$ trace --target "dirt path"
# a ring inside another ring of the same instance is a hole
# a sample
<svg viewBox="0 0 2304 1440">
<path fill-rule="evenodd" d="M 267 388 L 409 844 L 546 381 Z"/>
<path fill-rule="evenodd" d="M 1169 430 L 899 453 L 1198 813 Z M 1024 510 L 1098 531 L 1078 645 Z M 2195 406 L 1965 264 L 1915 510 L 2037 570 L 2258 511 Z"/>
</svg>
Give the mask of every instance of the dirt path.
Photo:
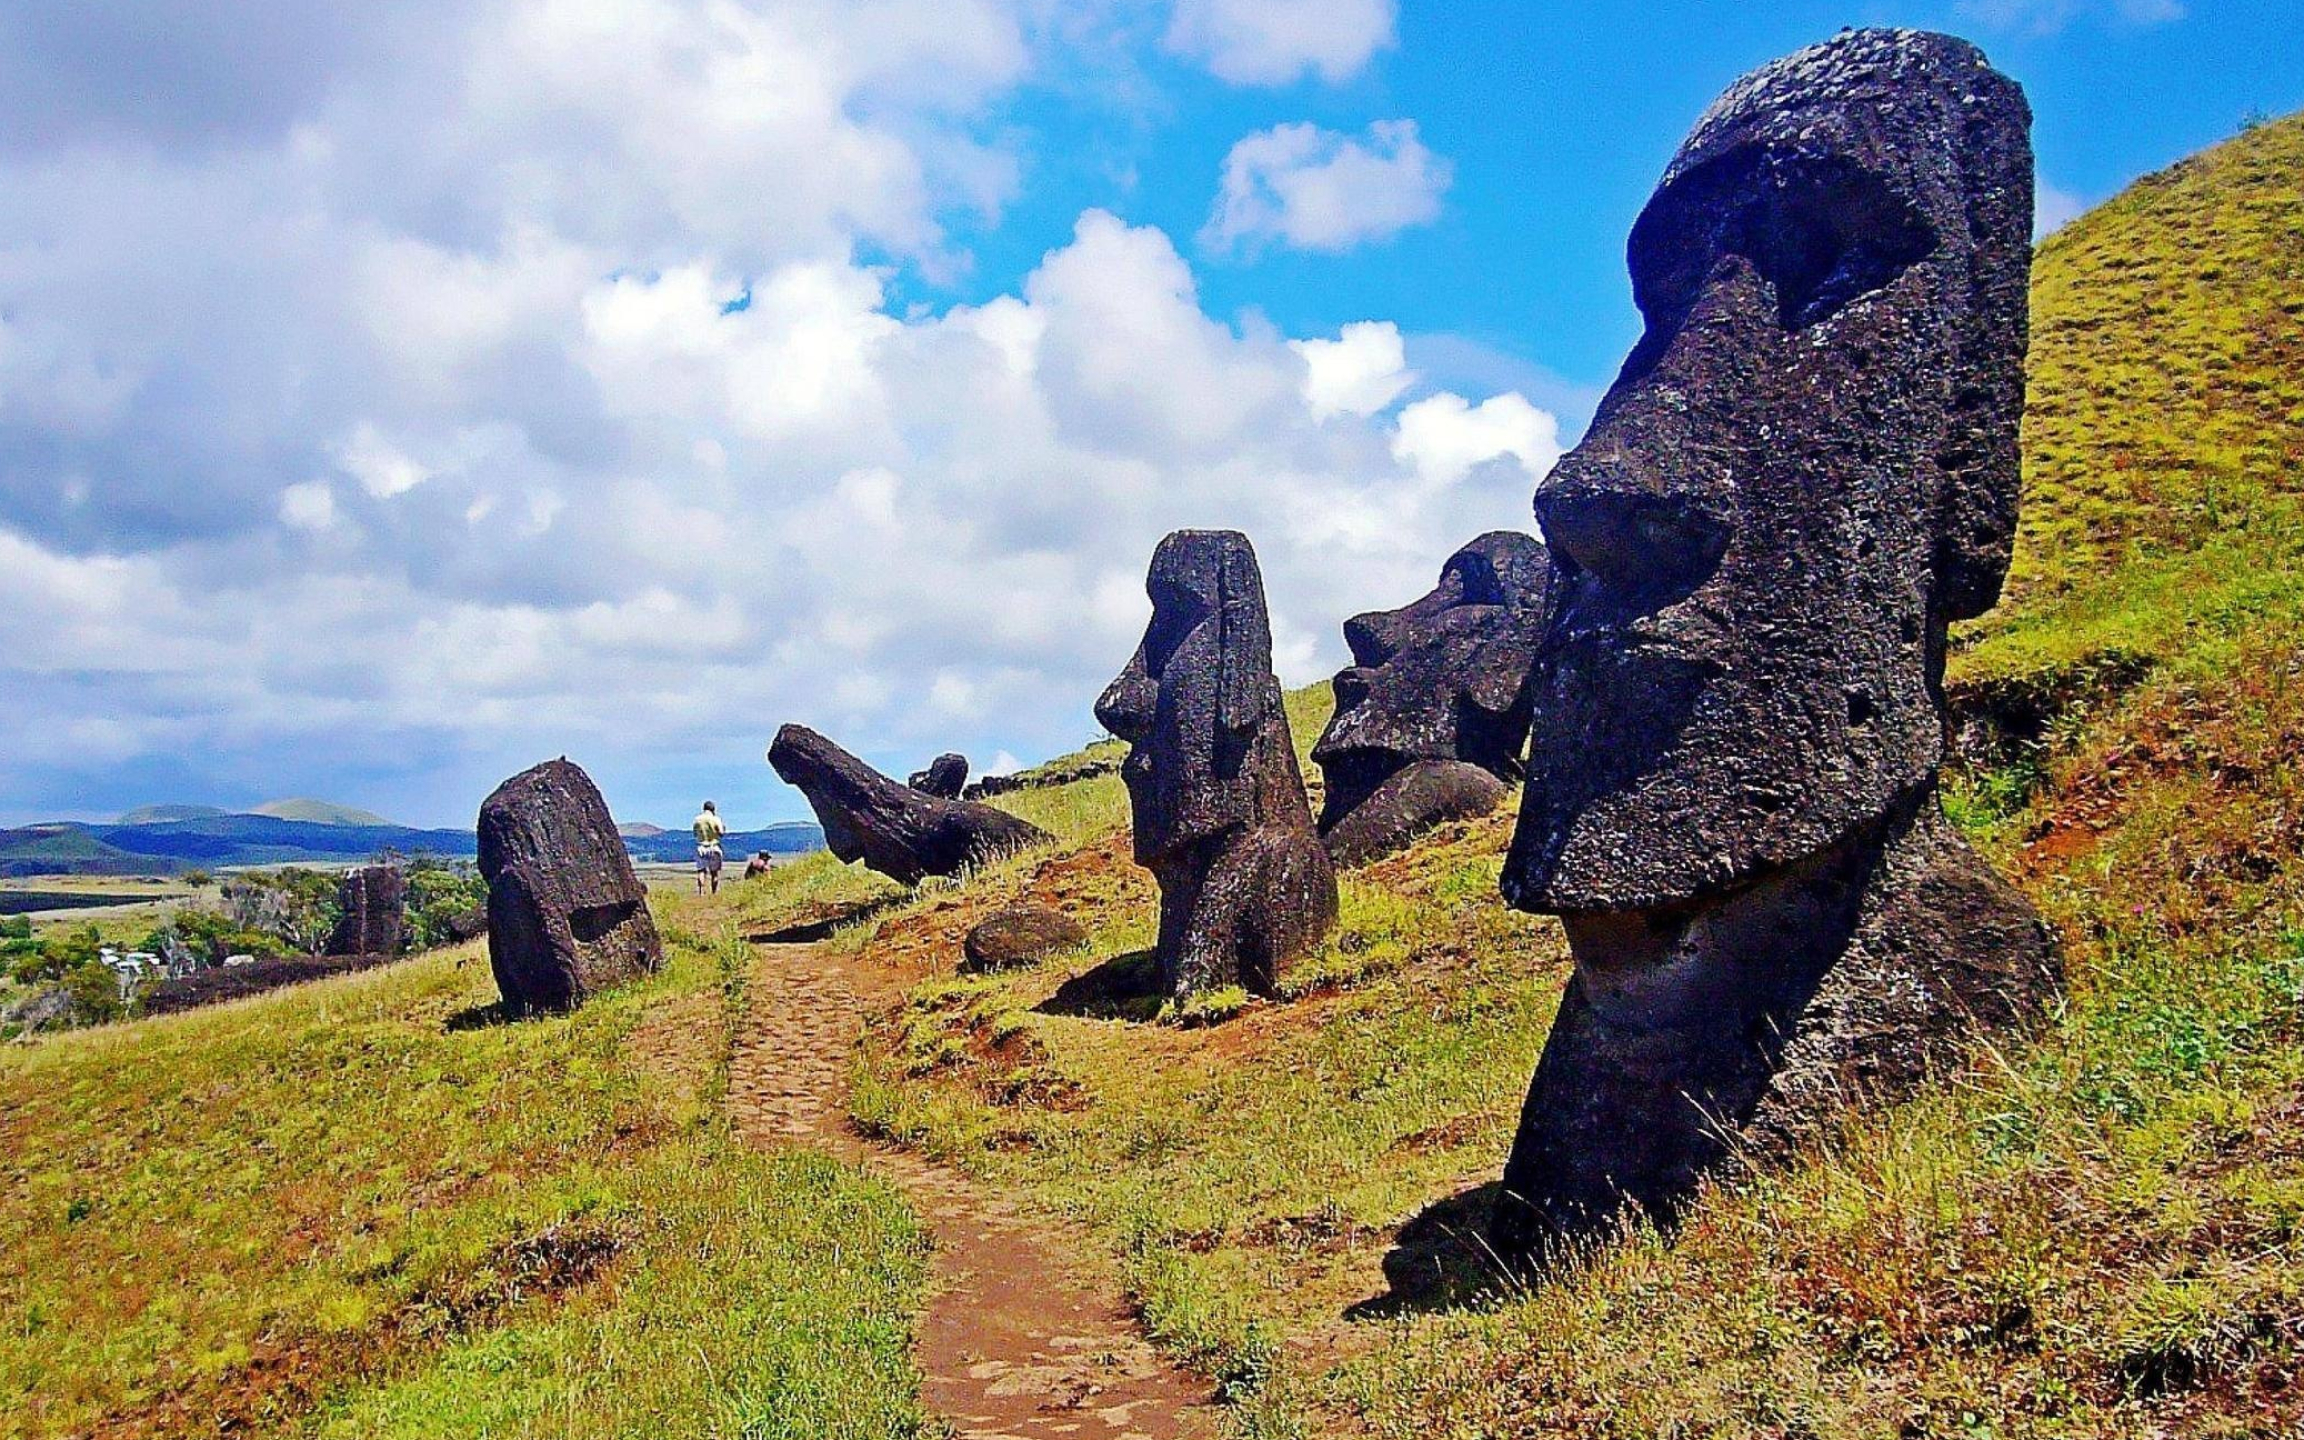
<svg viewBox="0 0 2304 1440">
<path fill-rule="evenodd" d="M 863 1165 L 901 1186 L 931 1228 L 936 1244 L 936 1279 L 916 1344 L 925 1402 L 967 1440 L 1052 1436 L 1084 1440 L 1150 1440 L 1213 1436 L 1218 1428 L 1206 1385 L 1163 1361 L 1145 1341 L 1112 1283 L 1077 1258 L 1092 1253 L 1091 1239 L 1023 1211 L 947 1168 L 858 1137 L 846 1125 L 845 1075 L 866 1006 L 895 998 L 896 985 L 849 960 L 799 945 L 762 945 L 753 977 L 748 1019 L 731 1064 L 728 1105 L 741 1131 L 756 1144 L 812 1143 Z"/>
</svg>

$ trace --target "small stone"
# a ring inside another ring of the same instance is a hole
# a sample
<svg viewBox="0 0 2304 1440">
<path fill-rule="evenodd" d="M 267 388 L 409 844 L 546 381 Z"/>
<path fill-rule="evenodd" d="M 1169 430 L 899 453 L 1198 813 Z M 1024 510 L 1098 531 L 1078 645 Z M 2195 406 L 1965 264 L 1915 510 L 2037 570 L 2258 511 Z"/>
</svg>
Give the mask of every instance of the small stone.
<svg viewBox="0 0 2304 1440">
<path fill-rule="evenodd" d="M 1057 952 L 1085 944 L 1090 936 L 1083 926 L 1062 911 L 1040 904 L 1017 904 L 995 912 L 969 930 L 963 942 L 963 970 L 974 972 L 992 971 L 1034 964 Z"/>
</svg>

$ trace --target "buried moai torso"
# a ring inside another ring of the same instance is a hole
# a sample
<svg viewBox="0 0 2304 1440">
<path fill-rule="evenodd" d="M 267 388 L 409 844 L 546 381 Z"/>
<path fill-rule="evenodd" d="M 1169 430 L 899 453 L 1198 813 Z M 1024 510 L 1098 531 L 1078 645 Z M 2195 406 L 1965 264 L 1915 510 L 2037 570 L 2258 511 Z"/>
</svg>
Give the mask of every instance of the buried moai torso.
<svg viewBox="0 0 2304 1440">
<path fill-rule="evenodd" d="M 1536 711 L 1522 814 L 1502 883 L 1514 905 L 1562 916 L 1577 965 L 1522 1115 L 1494 1233 L 1508 1255 L 1605 1222 L 1628 1202 L 1667 1219 L 1738 1132 L 1760 1148 L 1809 1133 L 1839 1100 L 1909 1089 L 1967 1030 L 2028 1015 L 2057 983 L 2057 964 L 2038 916 L 1947 825 L 1934 792 L 1945 732 L 1941 687 L 1948 623 L 1989 609 L 2005 576 L 2016 518 L 2032 186 L 2027 109 L 2019 90 L 1963 41 L 1913 32 L 1854 31 L 1764 68 L 1734 85 L 1698 123 L 1634 228 L 1628 255 L 1646 330 L 1584 439 L 1539 488 L 1535 506 L 1559 574 L 1532 687 Z"/>
<path fill-rule="evenodd" d="M 1355 616 L 1343 628 L 1354 663 L 1334 677 L 1335 714 L 1311 754 L 1324 773 L 1325 797 L 1318 828 L 1337 863 L 1356 864 L 1394 850 L 1432 823 L 1493 811 L 1519 776 L 1532 713 L 1528 682 L 1552 568 L 1543 545 L 1528 535 L 1500 530 L 1481 536 L 1450 556 L 1434 589 L 1407 607 Z"/>
<path fill-rule="evenodd" d="M 1131 800 L 1135 859 L 1154 873 L 1162 894 L 1157 954 L 1163 988 L 1174 997 L 1232 984 L 1271 995 L 1290 962 L 1318 943 L 1336 923 L 1338 896 L 1333 867 L 1315 832 L 1271 658 L 1270 629 L 1258 566 L 1246 537 L 1232 531 L 1186 531 L 1169 534 L 1155 552 L 1146 584 L 1154 612 L 1140 647 L 1095 706 L 1099 722 L 1132 747 L 1121 771 Z"/>
<path fill-rule="evenodd" d="M 477 824 L 478 866 L 488 888 L 487 920 L 490 960 L 506 1009 L 514 1013 L 573 1009 L 595 992 L 660 968 L 662 950 L 645 894 L 601 794 L 581 768 L 563 759 L 543 763 L 505 781 L 483 802 Z"/>
</svg>

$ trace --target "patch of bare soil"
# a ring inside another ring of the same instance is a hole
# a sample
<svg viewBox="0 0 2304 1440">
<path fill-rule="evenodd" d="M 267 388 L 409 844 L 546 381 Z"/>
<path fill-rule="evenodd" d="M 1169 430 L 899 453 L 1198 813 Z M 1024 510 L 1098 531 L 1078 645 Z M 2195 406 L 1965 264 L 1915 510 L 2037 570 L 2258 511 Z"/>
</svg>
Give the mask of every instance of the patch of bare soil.
<svg viewBox="0 0 2304 1440">
<path fill-rule="evenodd" d="M 936 1283 L 915 1342 L 926 1404 L 949 1421 L 963 1440 L 1056 1436 L 1151 1440 L 1214 1435 L 1217 1427 L 1208 1385 L 1160 1358 L 1142 1335 L 1116 1284 L 1093 1264 L 1094 1241 L 918 1156 L 866 1141 L 846 1125 L 846 1079 L 853 1048 L 868 1010 L 897 1000 L 901 985 L 894 973 L 860 960 L 798 945 L 763 945 L 752 981 L 749 1013 L 731 1062 L 727 1104 L 742 1133 L 758 1145 L 812 1143 L 861 1164 L 901 1187 L 928 1224 L 936 1242 Z"/>
</svg>

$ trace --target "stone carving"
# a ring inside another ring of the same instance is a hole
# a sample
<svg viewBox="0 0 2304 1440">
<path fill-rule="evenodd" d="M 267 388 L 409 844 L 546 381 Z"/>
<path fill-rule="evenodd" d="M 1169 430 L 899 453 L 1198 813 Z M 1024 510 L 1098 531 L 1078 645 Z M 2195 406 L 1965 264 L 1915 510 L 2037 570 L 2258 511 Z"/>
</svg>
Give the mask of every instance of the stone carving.
<svg viewBox="0 0 2304 1440">
<path fill-rule="evenodd" d="M 1481 536 L 1448 558 L 1435 589 L 1406 607 L 1354 616 L 1343 628 L 1354 663 L 1333 678 L 1336 711 L 1312 754 L 1324 773 L 1325 797 L 1318 828 L 1338 864 L 1356 864 L 1388 853 L 1434 823 L 1493 811 L 1519 777 L 1532 714 L 1528 681 L 1552 569 L 1543 545 L 1523 533 L 1499 531 Z"/>
<path fill-rule="evenodd" d="M 1629 1204 L 1667 1222 L 1735 1135 L 1761 1156 L 1813 1131 L 1842 1101 L 1907 1091 L 1974 1029 L 2019 1023 L 2060 983 L 2060 965 L 2039 917 L 1944 821 L 1935 788 L 1946 728 L 1941 693 L 1948 625 L 1996 602 L 2015 528 L 2033 177 L 2023 94 L 1969 45 L 1940 35 L 1850 31 L 1741 79 L 1699 120 L 1631 234 L 1629 262 L 1646 329 L 1583 441 L 1538 488 L 1535 505 L 1559 575 L 1532 686 L 1537 713 L 1522 812 L 1502 883 L 1512 904 L 1562 917 L 1576 965 L 1521 1119 L 1491 1237 L 1503 1254 L 1531 1258 L 1553 1238 L 1601 1227 Z"/>
<path fill-rule="evenodd" d="M 323 955 L 398 955 L 404 942 L 406 882 L 399 866 L 377 865 L 349 869 L 340 880 L 338 892 L 340 917 L 320 950 Z"/>
<path fill-rule="evenodd" d="M 966 788 L 969 764 L 965 757 L 956 753 L 947 753 L 936 757 L 925 770 L 913 773 L 907 782 L 911 788 L 941 799 L 959 799 Z"/>
<path fill-rule="evenodd" d="M 1166 536 L 1154 553 L 1147 584 L 1154 612 L 1139 649 L 1096 704 L 1097 719 L 1131 747 L 1121 771 L 1132 804 L 1135 859 L 1153 872 L 1162 894 L 1157 954 L 1162 987 L 1175 998 L 1236 983 L 1261 994 L 1274 994 L 1288 965 L 1325 936 L 1337 920 L 1338 896 L 1333 867 L 1316 835 L 1271 660 L 1269 623 L 1257 561 L 1246 537 L 1236 532 L 1185 530 Z"/>
<path fill-rule="evenodd" d="M 600 793 L 582 769 L 563 758 L 541 764 L 504 782 L 483 802 L 478 819 L 478 865 L 488 888 L 487 927 L 490 961 L 507 1011 L 516 1014 L 573 1009 L 594 993 L 660 968 L 662 951 L 644 891 Z"/>
<path fill-rule="evenodd" d="M 963 971 L 974 973 L 994 971 L 1035 963 L 1057 952 L 1085 944 L 1090 936 L 1081 924 L 1061 911 L 1043 904 L 1019 903 L 997 910 L 969 930 L 963 940 Z"/>
<path fill-rule="evenodd" d="M 861 863 L 903 884 L 913 885 L 930 876 L 950 876 L 969 866 L 986 863 L 1051 839 L 1046 832 L 1014 816 L 983 804 L 935 797 L 880 774 L 815 731 L 789 723 L 779 730 L 767 757 L 781 779 L 803 791 L 820 823 L 829 849 L 843 861 Z"/>
</svg>

